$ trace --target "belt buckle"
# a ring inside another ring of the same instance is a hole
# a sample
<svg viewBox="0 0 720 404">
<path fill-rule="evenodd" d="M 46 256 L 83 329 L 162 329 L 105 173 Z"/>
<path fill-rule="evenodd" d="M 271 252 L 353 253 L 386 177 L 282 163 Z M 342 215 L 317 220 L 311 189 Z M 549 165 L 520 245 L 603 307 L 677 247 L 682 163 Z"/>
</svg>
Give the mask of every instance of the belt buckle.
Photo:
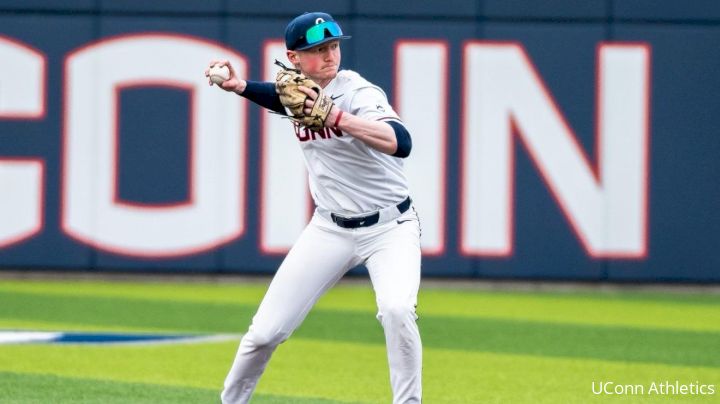
<svg viewBox="0 0 720 404">
<path fill-rule="evenodd" d="M 348 223 L 353 221 L 353 219 L 331 213 L 331 218 L 334 223 L 340 227 L 345 228 L 349 228 Z"/>
<path fill-rule="evenodd" d="M 343 228 L 356 228 L 369 226 L 377 223 L 377 220 L 372 221 L 380 215 L 377 213 L 362 217 L 352 218 L 342 216 L 331 213 L 331 218 L 336 225 Z"/>
</svg>

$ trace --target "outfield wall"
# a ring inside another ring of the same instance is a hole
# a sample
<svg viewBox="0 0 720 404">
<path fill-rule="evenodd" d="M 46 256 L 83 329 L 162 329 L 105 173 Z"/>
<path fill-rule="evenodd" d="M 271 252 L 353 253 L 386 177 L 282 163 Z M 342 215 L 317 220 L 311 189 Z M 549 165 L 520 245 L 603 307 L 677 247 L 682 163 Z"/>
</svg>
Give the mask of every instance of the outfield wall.
<svg viewBox="0 0 720 404">
<path fill-rule="evenodd" d="M 306 222 L 312 209 L 297 140 L 289 123 L 207 85 L 202 73 L 210 58 L 228 57 L 246 77 L 261 81 L 274 76 L 273 58 L 284 56 L 282 34 L 287 20 L 303 10 L 326 10 L 334 15 L 353 38 L 343 43 L 343 67 L 356 70 L 385 89 L 413 134 L 414 148 L 406 167 L 423 226 L 424 274 L 433 276 L 634 281 L 720 281 L 720 113 L 720 3 L 711 0 L 553 1 L 512 0 L 380 1 L 277 1 L 206 1 L 0 0 L 0 268 L 272 273 Z"/>
</svg>

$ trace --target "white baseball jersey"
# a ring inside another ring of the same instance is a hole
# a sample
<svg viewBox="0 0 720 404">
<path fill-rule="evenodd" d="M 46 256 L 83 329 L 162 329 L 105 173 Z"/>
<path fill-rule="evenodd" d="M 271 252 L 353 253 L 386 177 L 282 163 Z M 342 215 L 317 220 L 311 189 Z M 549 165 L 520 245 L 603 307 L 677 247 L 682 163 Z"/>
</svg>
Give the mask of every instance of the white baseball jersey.
<svg viewBox="0 0 720 404">
<path fill-rule="evenodd" d="M 302 149 L 309 175 L 309 185 L 312 196 L 317 206 L 328 211 L 347 216 L 354 216 L 376 211 L 397 204 L 406 198 L 409 194 L 406 177 L 403 172 L 403 160 L 373 149 L 361 141 L 335 128 L 324 128 L 324 132 L 316 133 L 306 129 L 296 128 L 296 133 Z M 343 70 L 324 88 L 325 94 L 333 98 L 335 105 L 344 111 L 369 120 L 390 120 L 401 121 L 389 103 L 383 90 L 369 82 L 353 71 Z"/>
</svg>

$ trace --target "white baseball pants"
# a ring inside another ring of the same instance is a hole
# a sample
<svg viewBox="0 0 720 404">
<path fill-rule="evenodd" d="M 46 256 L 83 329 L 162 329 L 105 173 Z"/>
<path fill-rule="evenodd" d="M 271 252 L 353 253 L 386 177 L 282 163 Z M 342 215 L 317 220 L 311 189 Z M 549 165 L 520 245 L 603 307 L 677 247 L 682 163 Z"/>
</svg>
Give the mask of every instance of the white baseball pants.
<svg viewBox="0 0 720 404">
<path fill-rule="evenodd" d="M 221 397 L 224 404 L 247 403 L 275 348 L 289 337 L 302 322 L 316 301 L 350 269 L 360 264 L 367 266 L 376 297 L 378 312 L 377 317 L 384 329 L 394 404 L 421 403 L 421 378 L 422 356 L 421 340 L 416 323 L 415 309 L 420 281 L 420 225 L 414 209 L 409 209 L 400 217 L 368 227 L 352 229 L 344 229 L 316 213 L 284 260 L 273 279 L 247 332 L 242 339 L 234 361 L 225 381 Z"/>
</svg>

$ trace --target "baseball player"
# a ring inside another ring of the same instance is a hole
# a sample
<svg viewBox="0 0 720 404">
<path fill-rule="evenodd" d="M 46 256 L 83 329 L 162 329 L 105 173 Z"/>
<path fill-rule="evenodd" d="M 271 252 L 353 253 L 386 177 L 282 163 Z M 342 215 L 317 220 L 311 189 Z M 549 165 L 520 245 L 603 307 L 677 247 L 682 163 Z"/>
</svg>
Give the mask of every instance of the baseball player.
<svg viewBox="0 0 720 404">
<path fill-rule="evenodd" d="M 348 38 L 330 14 L 315 12 L 302 14 L 291 21 L 285 30 L 286 56 L 297 71 L 290 68 L 281 69 L 276 82 L 254 82 L 237 77 L 228 61 L 211 61 L 210 66 L 221 64 L 229 67 L 231 77 L 218 86 L 225 90 L 234 92 L 268 109 L 287 116 L 294 120 L 295 138 L 303 153 L 309 175 L 309 187 L 316 206 L 313 217 L 278 269 L 240 345 L 221 394 L 222 403 L 247 403 L 274 350 L 300 325 L 315 302 L 350 269 L 362 263 L 367 267 L 376 296 L 378 310 L 377 318 L 384 329 L 394 403 L 420 403 L 422 351 L 415 310 L 420 280 L 420 224 L 409 195 L 407 180 L 403 170 L 403 160 L 411 151 L 411 138 L 383 91 L 353 71 L 339 69 L 341 61 L 340 41 Z"/>
</svg>

